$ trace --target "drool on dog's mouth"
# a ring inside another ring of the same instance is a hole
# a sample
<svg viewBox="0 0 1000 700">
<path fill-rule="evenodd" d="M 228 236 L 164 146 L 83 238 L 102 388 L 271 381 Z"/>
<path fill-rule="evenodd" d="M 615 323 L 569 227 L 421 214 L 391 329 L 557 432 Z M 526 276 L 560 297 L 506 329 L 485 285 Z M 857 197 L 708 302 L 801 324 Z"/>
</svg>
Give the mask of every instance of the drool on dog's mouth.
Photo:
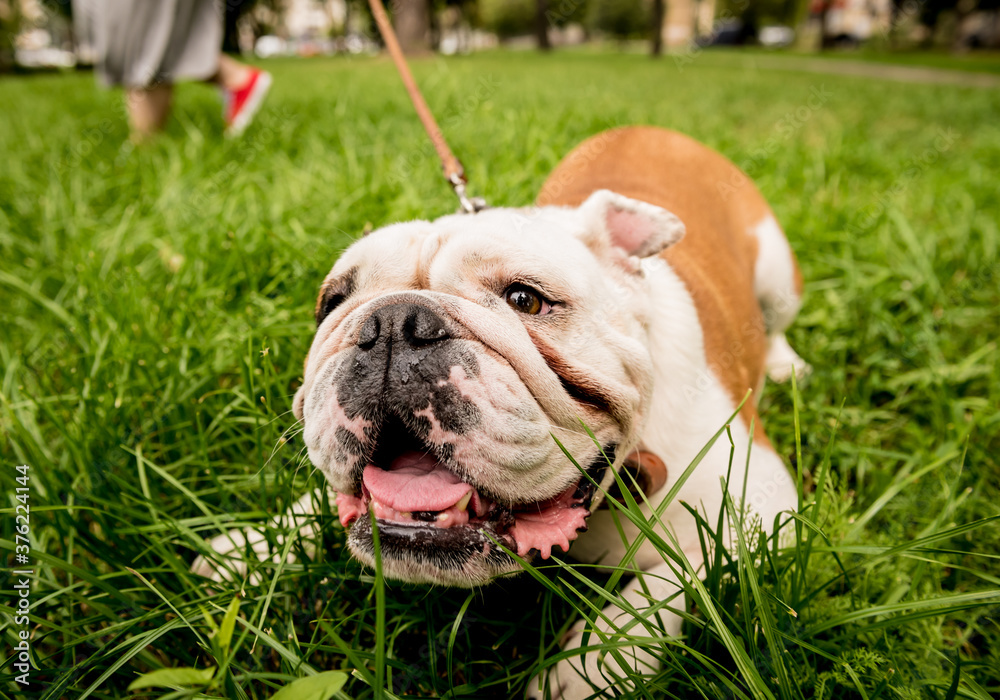
<svg viewBox="0 0 1000 700">
<path fill-rule="evenodd" d="M 404 429 L 381 430 L 380 447 L 363 470 L 359 493 L 338 493 L 336 500 L 340 521 L 345 527 L 361 519 L 366 528 L 369 510 L 374 513 L 378 526 L 397 541 L 411 541 L 423 548 L 437 542 L 443 548 L 473 546 L 487 556 L 491 553 L 492 540 L 499 541 L 522 557 L 536 552 L 546 560 L 556 546 L 566 551 L 579 532 L 585 531 L 594 485 L 587 476 L 554 497 L 529 503 L 504 504 L 466 481 L 435 454 L 434 449 L 423 445 Z M 595 481 L 600 482 L 601 474 L 594 474 Z"/>
</svg>

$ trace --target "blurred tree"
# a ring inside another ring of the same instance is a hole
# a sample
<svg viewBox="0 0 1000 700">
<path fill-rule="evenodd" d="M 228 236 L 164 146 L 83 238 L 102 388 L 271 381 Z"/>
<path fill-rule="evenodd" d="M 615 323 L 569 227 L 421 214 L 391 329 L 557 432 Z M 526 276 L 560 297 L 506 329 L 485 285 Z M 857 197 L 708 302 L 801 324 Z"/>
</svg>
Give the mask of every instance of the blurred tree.
<svg viewBox="0 0 1000 700">
<path fill-rule="evenodd" d="M 359 33 L 365 36 L 373 38 L 379 45 L 383 43 L 373 17 L 367 0 L 347 0 L 345 4 L 345 11 L 344 28 L 345 34 Z"/>
<path fill-rule="evenodd" d="M 250 0 L 243 6 L 238 8 L 237 15 L 232 21 L 233 36 L 229 37 L 224 35 L 223 43 L 230 41 L 238 46 L 238 36 L 236 32 L 238 20 L 245 17 L 255 44 L 257 39 L 265 35 L 280 34 L 284 23 L 284 16 L 288 8 L 289 0 Z M 226 9 L 227 15 L 223 23 L 229 20 L 229 5 L 241 5 L 240 0 L 226 0 Z M 229 31 L 224 23 L 224 28 Z"/>
<path fill-rule="evenodd" d="M 801 50 L 814 50 L 819 47 L 810 45 L 810 38 L 809 25 L 811 17 L 811 10 L 812 0 L 791 0 L 792 8 L 790 25 L 793 29 L 795 33 L 795 47 Z"/>
<path fill-rule="evenodd" d="M 662 55 L 662 42 L 663 24 L 665 17 L 665 11 L 664 0 L 653 0 L 652 4 L 651 19 L 652 42 L 651 47 L 651 55 L 655 57 Z"/>
<path fill-rule="evenodd" d="M 432 23 L 432 17 L 441 6 L 461 3 L 446 2 L 438 4 L 433 0 L 382 0 L 401 47 L 405 53 L 422 53 L 430 50 L 433 42 L 435 47 L 439 37 L 432 36 L 438 31 L 436 20 Z M 373 39 L 380 44 L 384 43 L 373 17 L 367 0 L 346 0 L 347 12 L 345 19 L 345 32 L 355 31 Z"/>
<path fill-rule="evenodd" d="M 0 0 L 0 73 L 13 71 L 15 64 L 14 47 L 16 38 L 20 30 L 22 19 L 20 0 Z"/>
<path fill-rule="evenodd" d="M 642 0 L 594 0 L 590 6 L 589 24 L 595 29 L 612 36 L 621 41 L 642 36 L 648 33 L 649 19 L 649 13 Z"/>
<path fill-rule="evenodd" d="M 479 0 L 479 12 L 484 28 L 495 33 L 502 39 L 533 34 L 536 29 L 536 8 L 534 0 Z"/>
<path fill-rule="evenodd" d="M 1000 48 L 1000 0 L 979 0 L 977 9 L 982 12 L 989 13 L 989 23 L 987 26 L 984 20 L 983 32 L 970 37 L 970 41 L 969 48 L 982 48 L 995 49 Z"/>
<path fill-rule="evenodd" d="M 924 36 L 920 43 L 920 48 L 929 49 L 937 45 L 950 47 L 954 52 L 970 48 L 996 46 L 1000 36 L 1000 25 L 997 21 L 1000 0 L 893 0 L 890 34 L 890 46 L 895 49 L 902 45 L 900 31 L 907 28 L 914 19 L 925 28 Z M 966 19 L 976 12 L 992 13 L 994 29 L 984 20 L 971 36 L 967 36 Z"/>
<path fill-rule="evenodd" d="M 539 50 L 543 51 L 547 51 L 551 50 L 551 45 L 548 34 L 549 23 L 548 19 L 549 9 L 549 0 L 536 0 L 535 29 L 536 38 Z"/>
<path fill-rule="evenodd" d="M 563 27 L 569 24 L 574 23 L 582 25 L 586 23 L 588 4 L 588 0 L 549 0 L 546 18 L 550 27 Z"/>
<path fill-rule="evenodd" d="M 439 50 L 443 32 L 450 30 L 457 34 L 460 48 L 458 50 L 463 52 L 468 50 L 467 43 L 469 29 L 473 26 L 479 26 L 478 11 L 476 0 L 431 0 L 431 46 L 434 51 Z"/>
<path fill-rule="evenodd" d="M 430 50 L 431 28 L 430 17 L 432 13 L 429 0 L 394 0 L 391 4 L 392 10 L 392 22 L 401 47 L 405 53 L 421 53 Z"/>
<path fill-rule="evenodd" d="M 438 3 L 434 0 L 427 0 L 428 18 L 428 43 L 431 51 L 437 52 L 440 46 L 441 32 L 438 15 L 439 9 Z"/>
<path fill-rule="evenodd" d="M 242 52 L 239 44 L 238 25 L 239 19 L 253 8 L 258 0 L 226 0 L 224 7 L 223 28 L 223 37 L 222 52 L 230 54 L 238 55 Z"/>
<path fill-rule="evenodd" d="M 963 26 L 966 18 L 972 14 L 978 7 L 976 0 L 961 0 L 955 4 L 955 17 L 950 40 L 950 46 L 953 51 L 959 51 L 965 48 L 963 32 Z"/>
<path fill-rule="evenodd" d="M 537 0 L 536 28 L 539 46 L 543 50 L 547 50 L 542 46 L 541 27 L 545 26 L 545 41 L 549 40 L 549 29 L 564 28 L 572 23 L 585 28 L 587 19 L 588 0 Z"/>
<path fill-rule="evenodd" d="M 799 6 L 804 7 L 808 14 L 810 2 L 797 0 L 718 0 L 716 6 L 716 17 L 739 18 L 745 21 L 748 17 L 759 24 L 778 24 L 794 26 Z"/>
<path fill-rule="evenodd" d="M 42 5 L 49 11 L 63 16 L 67 18 L 72 18 L 72 5 L 71 0 L 42 0 Z"/>
</svg>

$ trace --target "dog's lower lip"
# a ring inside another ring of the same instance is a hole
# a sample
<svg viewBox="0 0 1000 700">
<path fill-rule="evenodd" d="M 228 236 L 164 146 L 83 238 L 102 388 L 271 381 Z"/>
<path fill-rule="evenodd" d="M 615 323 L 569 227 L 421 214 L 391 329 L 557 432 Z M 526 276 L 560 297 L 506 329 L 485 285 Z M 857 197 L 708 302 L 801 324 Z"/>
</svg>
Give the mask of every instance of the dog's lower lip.
<svg viewBox="0 0 1000 700">
<path fill-rule="evenodd" d="M 379 428 L 378 443 L 361 471 L 357 491 L 353 494 L 339 493 L 337 499 L 340 522 L 346 527 L 369 513 L 382 525 L 400 531 L 404 543 L 408 541 L 407 528 L 423 533 L 416 538 L 425 546 L 436 540 L 443 551 L 452 546 L 467 548 L 469 542 L 481 540 L 482 531 L 487 531 L 513 545 L 520 557 L 536 552 L 546 560 L 556 546 L 567 552 L 580 532 L 586 530 L 594 487 L 593 477 L 606 468 L 590 469 L 573 484 L 549 498 L 521 504 L 506 505 L 477 486 L 467 468 L 456 468 L 453 451 L 425 442 L 405 421 L 390 416 Z"/>
<path fill-rule="evenodd" d="M 371 510 L 380 525 L 396 528 L 413 527 L 432 534 L 434 530 L 458 530 L 489 531 L 491 535 L 508 540 L 519 556 L 526 556 L 535 551 L 547 560 L 556 546 L 567 552 L 570 544 L 580 531 L 585 531 L 593 485 L 585 475 L 580 481 L 553 498 L 512 507 L 504 506 L 491 501 L 484 513 L 453 506 L 443 511 L 417 511 L 401 512 L 382 503 L 371 494 L 363 484 L 357 495 L 338 494 L 337 501 L 342 524 L 348 526 Z M 484 500 L 475 490 L 475 498 L 463 498 L 461 504 L 468 507 L 470 501 L 478 504 Z"/>
</svg>

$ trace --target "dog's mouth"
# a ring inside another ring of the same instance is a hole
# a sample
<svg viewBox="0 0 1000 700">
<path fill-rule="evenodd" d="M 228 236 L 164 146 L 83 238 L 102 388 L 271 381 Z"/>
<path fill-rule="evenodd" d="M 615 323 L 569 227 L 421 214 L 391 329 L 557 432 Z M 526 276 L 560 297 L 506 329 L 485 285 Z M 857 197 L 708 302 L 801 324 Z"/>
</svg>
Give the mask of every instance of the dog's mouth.
<svg viewBox="0 0 1000 700">
<path fill-rule="evenodd" d="M 595 481 L 600 483 L 607 466 L 590 469 L 579 481 L 553 497 L 526 503 L 504 503 L 481 487 L 476 487 L 449 466 L 453 450 L 425 444 L 398 419 L 391 419 L 381 429 L 376 450 L 364 468 L 357 493 L 339 493 L 336 499 L 340 521 L 345 527 L 355 523 L 353 530 L 369 532 L 369 512 L 374 513 L 383 543 L 383 556 L 409 549 L 425 550 L 435 547 L 445 550 L 462 549 L 465 556 L 498 556 L 494 543 L 500 543 L 522 557 L 538 555 L 547 560 L 557 546 L 566 552 L 579 533 L 586 530 Z"/>
</svg>

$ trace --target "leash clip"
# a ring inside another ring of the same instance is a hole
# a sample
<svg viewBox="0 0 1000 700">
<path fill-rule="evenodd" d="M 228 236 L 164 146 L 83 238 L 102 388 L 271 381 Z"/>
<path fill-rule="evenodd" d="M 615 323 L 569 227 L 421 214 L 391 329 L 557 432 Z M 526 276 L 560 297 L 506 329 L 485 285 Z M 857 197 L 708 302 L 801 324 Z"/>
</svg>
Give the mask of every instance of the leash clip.
<svg viewBox="0 0 1000 700">
<path fill-rule="evenodd" d="M 461 213 L 474 214 L 488 208 L 485 199 L 481 197 L 469 197 L 466 192 L 466 180 L 463 174 L 459 172 L 453 172 L 448 176 L 448 181 L 452 188 L 460 203 Z"/>
</svg>

